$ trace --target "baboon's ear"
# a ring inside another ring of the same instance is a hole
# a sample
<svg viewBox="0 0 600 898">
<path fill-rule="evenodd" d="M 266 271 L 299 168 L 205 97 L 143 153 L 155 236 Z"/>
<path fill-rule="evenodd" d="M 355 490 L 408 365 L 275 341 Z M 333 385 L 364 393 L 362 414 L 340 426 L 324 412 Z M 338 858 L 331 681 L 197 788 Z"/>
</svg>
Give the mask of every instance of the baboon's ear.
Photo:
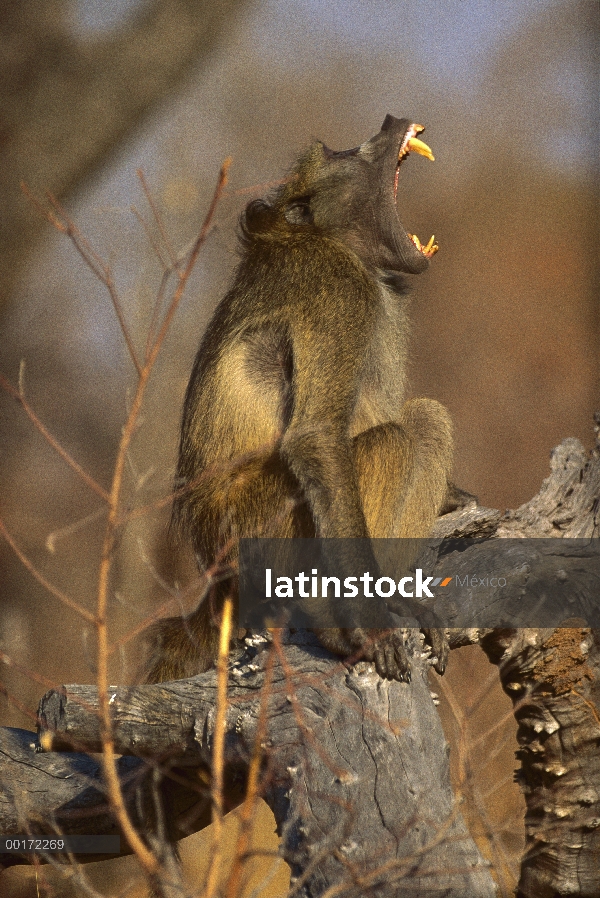
<svg viewBox="0 0 600 898">
<path fill-rule="evenodd" d="M 263 200 L 257 199 L 248 204 L 243 214 L 241 224 L 243 233 L 250 235 L 265 233 L 271 230 L 274 226 L 277 215 L 276 211 L 270 204 Z"/>
<path fill-rule="evenodd" d="M 295 226 L 310 225 L 314 224 L 314 218 L 310 203 L 310 197 L 306 196 L 296 199 L 286 207 L 284 211 L 284 215 L 288 223 Z"/>
</svg>

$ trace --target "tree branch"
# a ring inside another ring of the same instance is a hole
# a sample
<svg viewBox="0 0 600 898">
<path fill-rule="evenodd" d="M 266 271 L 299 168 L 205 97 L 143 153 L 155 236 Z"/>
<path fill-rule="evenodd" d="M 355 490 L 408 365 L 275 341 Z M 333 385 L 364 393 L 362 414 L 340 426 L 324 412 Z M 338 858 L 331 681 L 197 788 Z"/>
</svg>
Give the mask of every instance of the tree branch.
<svg viewBox="0 0 600 898">
<path fill-rule="evenodd" d="M 382 681 L 365 661 L 349 668 L 328 653 L 307 631 L 287 632 L 274 657 L 269 639 L 253 637 L 230 662 L 223 746 L 225 769 L 246 774 L 260 746 L 262 757 L 260 789 L 275 815 L 282 838 L 282 854 L 293 870 L 292 893 L 348 896 L 412 894 L 415 887 L 439 889 L 449 896 L 493 896 L 495 888 L 451 795 L 445 743 L 426 677 L 429 663 L 419 631 L 410 630 L 408 643 L 413 655 L 413 679 L 410 684 Z M 527 799 L 527 846 L 518 893 L 521 898 L 535 898 L 541 894 L 596 896 L 600 850 L 600 763 L 597 747 L 600 736 L 600 634 L 581 620 L 565 620 L 560 628 L 471 627 L 465 616 L 474 610 L 459 610 L 451 639 L 453 646 L 479 642 L 499 671 L 504 688 L 513 700 L 521 747 L 521 780 Z M 516 531 L 531 534 L 563 532 L 580 540 L 518 540 L 504 600 L 510 609 L 511 589 L 536 592 L 558 557 L 572 599 L 568 611 L 590 608 L 599 591 L 592 555 L 581 554 L 581 545 L 595 549 L 596 518 L 600 494 L 600 448 L 587 455 L 576 441 L 566 440 L 552 454 L 552 473 L 532 501 L 505 516 L 473 506 L 439 520 L 437 536 L 495 535 L 458 553 L 466 569 L 489 564 L 489 549 Z M 196 813 L 207 790 L 194 792 L 179 773 L 209 763 L 213 755 L 218 688 L 213 670 L 192 679 L 143 687 L 110 687 L 108 697 L 115 751 L 129 757 L 142 754 L 168 768 L 176 818 L 186 819 L 181 835 L 205 825 L 206 812 Z M 34 754 L 26 743 L 32 736 L 5 730 L 0 735 L 0 828 L 4 834 L 53 831 L 52 816 L 64 832 L 114 832 L 94 762 L 82 755 Z M 55 749 L 97 752 L 101 745 L 100 702 L 96 686 L 70 686 L 46 694 L 40 705 L 40 728 Z M 149 764 L 137 758 L 119 760 L 126 806 L 135 825 L 143 828 L 144 812 L 154 802 Z M 538 569 L 532 563 L 522 584 L 523 554 L 534 550 L 544 560 Z M 438 560 L 438 574 L 448 567 L 448 554 Z M 88 816 L 84 827 L 77 814 L 83 807 Z M 65 810 L 67 796 L 76 816 Z M 4 855 L 3 863 L 14 863 L 14 856 Z M 258 789 L 255 775 L 251 798 Z"/>
</svg>

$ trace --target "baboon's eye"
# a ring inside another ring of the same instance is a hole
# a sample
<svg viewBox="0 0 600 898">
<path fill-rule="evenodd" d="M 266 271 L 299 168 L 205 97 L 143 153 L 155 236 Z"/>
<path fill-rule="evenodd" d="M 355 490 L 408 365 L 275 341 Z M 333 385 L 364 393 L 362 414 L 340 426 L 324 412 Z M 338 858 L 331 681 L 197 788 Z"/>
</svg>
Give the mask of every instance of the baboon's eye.
<svg viewBox="0 0 600 898">
<path fill-rule="evenodd" d="M 310 206 L 310 197 L 303 197 L 300 199 L 296 200 L 288 205 L 285 210 L 284 214 L 287 222 L 292 225 L 309 225 L 313 223 L 313 215 Z"/>
</svg>

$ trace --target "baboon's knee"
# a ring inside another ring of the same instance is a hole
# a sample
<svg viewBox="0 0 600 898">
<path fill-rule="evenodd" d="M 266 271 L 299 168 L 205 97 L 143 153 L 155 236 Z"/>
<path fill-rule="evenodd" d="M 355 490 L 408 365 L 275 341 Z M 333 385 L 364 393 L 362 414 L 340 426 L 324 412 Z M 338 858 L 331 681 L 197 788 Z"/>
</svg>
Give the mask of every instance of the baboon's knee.
<svg viewBox="0 0 600 898">
<path fill-rule="evenodd" d="M 355 460 L 360 496 L 369 534 L 372 538 L 391 537 L 396 535 L 399 514 L 404 504 L 406 491 L 413 463 L 413 452 L 410 438 L 406 431 L 397 423 L 388 423 L 376 426 L 358 435 L 354 440 Z"/>
<path fill-rule="evenodd" d="M 387 476 L 399 476 L 411 464 L 411 448 L 409 435 L 402 426 L 394 422 L 378 425 L 358 435 L 354 440 L 355 458 L 359 478 L 364 477 L 371 478 L 375 472 L 379 480 Z"/>
<path fill-rule="evenodd" d="M 447 477 L 452 467 L 453 447 L 453 428 L 451 418 L 446 408 L 436 400 L 425 398 L 409 399 L 403 406 L 400 421 L 401 426 L 407 431 L 413 445 L 416 466 L 433 464 L 437 470 L 442 469 Z"/>
</svg>

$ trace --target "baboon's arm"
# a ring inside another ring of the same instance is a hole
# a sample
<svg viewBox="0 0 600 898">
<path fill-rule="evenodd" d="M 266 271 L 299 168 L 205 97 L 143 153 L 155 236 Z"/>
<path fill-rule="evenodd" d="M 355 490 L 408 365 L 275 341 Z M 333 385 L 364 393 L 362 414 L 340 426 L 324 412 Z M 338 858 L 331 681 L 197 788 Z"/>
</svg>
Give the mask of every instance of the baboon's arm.
<svg viewBox="0 0 600 898">
<path fill-rule="evenodd" d="M 349 428 L 357 397 L 360 377 L 369 334 L 365 297 L 357 297 L 356 315 L 350 328 L 342 316 L 323 313 L 322 302 L 307 308 L 301 322 L 291 333 L 293 364 L 293 402 L 291 419 L 283 435 L 281 451 L 297 479 L 311 507 L 319 537 L 329 538 L 352 537 L 367 537 L 368 533 L 360 499 Z"/>
</svg>

